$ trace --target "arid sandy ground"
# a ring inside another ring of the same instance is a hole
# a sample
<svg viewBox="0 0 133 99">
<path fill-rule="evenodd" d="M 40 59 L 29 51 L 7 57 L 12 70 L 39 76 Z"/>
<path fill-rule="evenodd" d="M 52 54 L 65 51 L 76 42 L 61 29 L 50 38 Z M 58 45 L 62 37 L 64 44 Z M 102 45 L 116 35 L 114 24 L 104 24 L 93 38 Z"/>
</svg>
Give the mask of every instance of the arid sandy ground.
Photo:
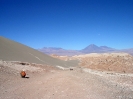
<svg viewBox="0 0 133 99">
<path fill-rule="evenodd" d="M 53 54 L 52 57 L 49 56 L 29 47 L 11 40 L 1 37 L 0 38 L 0 99 L 133 99 L 133 56 L 126 53 L 109 53 L 99 54 L 95 53 L 83 55 L 76 55 L 71 57 L 63 56 L 58 56 Z M 25 70 L 27 74 L 25 78 L 21 78 L 20 73 L 23 70 Z"/>
<path fill-rule="evenodd" d="M 102 54 L 94 53 L 90 53 L 92 54 L 76 55 L 71 57 L 65 56 L 51 55 L 52 57 L 67 61 L 68 60 L 78 60 L 80 61 L 79 64 L 81 67 L 85 67 L 91 69 L 105 71 L 113 71 L 121 73 L 133 73 L 133 56 L 129 54 L 125 53 L 100 53 Z"/>
<path fill-rule="evenodd" d="M 50 66 L 36 65 L 31 64 L 29 65 L 23 65 L 15 63 L 10 62 L 0 61 L 0 99 L 133 99 L 133 74 L 125 73 L 116 73 L 111 71 L 109 72 L 105 72 L 94 70 L 78 67 L 73 67 L 73 70 L 67 69 L 61 69 L 54 67 Z M 19 73 L 24 68 L 27 74 L 26 78 L 21 78 Z"/>
</svg>

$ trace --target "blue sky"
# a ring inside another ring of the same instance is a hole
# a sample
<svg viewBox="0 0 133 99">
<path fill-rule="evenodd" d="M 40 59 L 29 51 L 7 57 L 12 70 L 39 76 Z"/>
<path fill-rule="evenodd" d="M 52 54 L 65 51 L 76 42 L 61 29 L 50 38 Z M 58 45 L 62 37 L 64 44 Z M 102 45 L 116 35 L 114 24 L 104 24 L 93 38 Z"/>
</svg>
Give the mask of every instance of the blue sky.
<svg viewBox="0 0 133 99">
<path fill-rule="evenodd" d="M 44 47 L 61 47 L 65 49 L 75 49 L 80 50 L 91 44 L 94 44 L 100 46 L 106 45 L 106 46 L 118 49 L 133 48 L 133 0 L 0 0 L 0 35 L 13 40 L 21 43 L 36 49 Z"/>
</svg>

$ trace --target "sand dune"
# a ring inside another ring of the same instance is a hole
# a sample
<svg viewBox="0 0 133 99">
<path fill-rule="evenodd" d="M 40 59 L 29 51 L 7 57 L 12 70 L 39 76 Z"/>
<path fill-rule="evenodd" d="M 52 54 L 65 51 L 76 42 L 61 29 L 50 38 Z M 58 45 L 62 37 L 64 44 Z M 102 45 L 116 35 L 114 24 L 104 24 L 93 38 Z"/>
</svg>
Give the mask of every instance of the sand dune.
<svg viewBox="0 0 133 99">
<path fill-rule="evenodd" d="M 64 61 L 54 58 L 53 58 L 49 56 L 34 49 L 27 46 L 11 40 L 7 39 L 3 37 L 0 37 L 0 60 L 11 61 L 18 61 L 27 62 L 34 63 L 45 64 L 52 65 L 57 66 L 55 65 L 64 66 L 76 66 L 78 65 L 78 61 Z"/>
</svg>

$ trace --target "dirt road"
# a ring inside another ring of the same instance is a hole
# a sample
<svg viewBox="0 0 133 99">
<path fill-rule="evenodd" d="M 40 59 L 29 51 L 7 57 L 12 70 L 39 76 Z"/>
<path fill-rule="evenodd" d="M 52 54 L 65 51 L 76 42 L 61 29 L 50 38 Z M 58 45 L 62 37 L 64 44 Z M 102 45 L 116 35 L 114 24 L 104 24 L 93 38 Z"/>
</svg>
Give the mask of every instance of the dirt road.
<svg viewBox="0 0 133 99">
<path fill-rule="evenodd" d="M 55 68 L 43 67 L 41 71 L 27 71 L 27 75 L 26 78 L 21 78 L 19 73 L 18 70 L 13 69 L 9 67 L 0 65 L 0 99 L 133 99 L 133 77 L 131 76 L 121 75 L 117 75 L 115 76 L 111 74 L 107 73 L 103 73 L 99 72 L 99 74 L 95 72 L 95 73 L 92 71 L 86 72 L 85 69 L 77 67 L 70 71 L 69 69 L 67 70 L 62 70 Z"/>
</svg>

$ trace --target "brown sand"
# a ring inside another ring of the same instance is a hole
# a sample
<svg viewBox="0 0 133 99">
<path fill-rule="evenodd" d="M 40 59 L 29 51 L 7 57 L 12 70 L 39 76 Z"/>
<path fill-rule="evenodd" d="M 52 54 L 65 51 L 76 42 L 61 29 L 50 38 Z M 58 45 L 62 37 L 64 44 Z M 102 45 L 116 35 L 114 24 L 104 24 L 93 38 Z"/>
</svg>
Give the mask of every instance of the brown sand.
<svg viewBox="0 0 133 99">
<path fill-rule="evenodd" d="M 1 62 L 0 67 L 0 99 L 133 99 L 133 75 L 131 74 L 114 73 L 102 72 L 94 70 L 86 69 L 87 68 L 74 67 L 73 70 L 67 69 L 62 70 L 55 67 L 49 66 L 42 66 L 40 65 L 36 66 L 30 65 L 24 68 L 26 72 L 27 73 L 26 78 L 21 78 L 20 73 L 19 67 L 24 66 L 22 65 L 18 65 L 16 66 L 15 63 L 11 63 L 7 62 L 5 63 Z"/>
</svg>

